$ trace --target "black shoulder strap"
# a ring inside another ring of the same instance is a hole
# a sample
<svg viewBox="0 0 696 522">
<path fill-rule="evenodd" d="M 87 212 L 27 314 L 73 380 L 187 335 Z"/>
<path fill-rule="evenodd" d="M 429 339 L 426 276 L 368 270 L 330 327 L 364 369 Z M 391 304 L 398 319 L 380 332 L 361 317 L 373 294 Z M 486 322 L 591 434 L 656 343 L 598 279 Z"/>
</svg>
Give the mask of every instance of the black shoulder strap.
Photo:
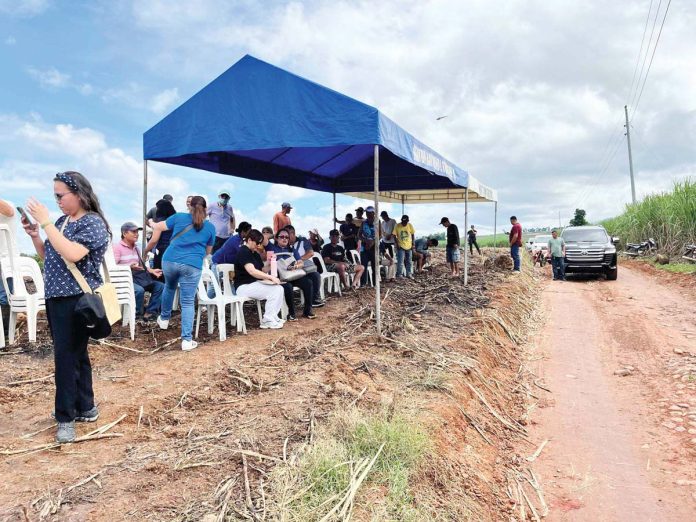
<svg viewBox="0 0 696 522">
<path fill-rule="evenodd" d="M 193 224 L 188 224 L 184 229 L 179 232 L 173 237 L 171 238 L 170 243 L 171 244 L 172 243 L 181 236 L 192 229 L 193 228 Z"/>
</svg>

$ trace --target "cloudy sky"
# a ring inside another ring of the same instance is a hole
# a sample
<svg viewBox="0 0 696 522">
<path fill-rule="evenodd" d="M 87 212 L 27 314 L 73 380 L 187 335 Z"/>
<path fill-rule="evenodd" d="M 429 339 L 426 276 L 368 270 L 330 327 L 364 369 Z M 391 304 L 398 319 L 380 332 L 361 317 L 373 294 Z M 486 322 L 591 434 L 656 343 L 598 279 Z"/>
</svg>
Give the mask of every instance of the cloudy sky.
<svg viewBox="0 0 696 522">
<path fill-rule="evenodd" d="M 499 192 L 501 221 L 514 212 L 527 227 L 568 221 L 576 207 L 585 208 L 591 221 L 617 214 L 631 198 L 622 106 L 629 104 L 638 196 L 669 188 L 674 180 L 696 175 L 696 2 L 680 0 L 600 1 L 310 1 L 304 2 L 207 0 L 113 1 L 0 0 L 0 196 L 20 204 L 34 194 L 54 208 L 50 181 L 57 170 L 80 170 L 94 182 L 112 224 L 139 217 L 141 204 L 142 133 L 247 53 L 375 106 L 421 140 Z M 219 187 L 230 187 L 238 215 L 258 226 L 270 224 L 272 214 L 286 198 L 295 203 L 294 219 L 303 232 L 312 225 L 328 231 L 331 212 L 331 195 L 151 163 L 150 194 L 172 193 L 180 209 L 187 194 L 198 193 L 214 197 Z M 439 217 L 449 214 L 454 222 L 463 222 L 463 205 L 427 206 L 406 206 L 418 233 L 436 232 Z M 471 205 L 471 220 L 483 233 L 493 230 L 493 209 L 491 204 Z M 643 83 L 667 6 L 669 10 L 647 80 Z M 356 201 L 339 196 L 339 215 L 356 207 Z"/>
</svg>

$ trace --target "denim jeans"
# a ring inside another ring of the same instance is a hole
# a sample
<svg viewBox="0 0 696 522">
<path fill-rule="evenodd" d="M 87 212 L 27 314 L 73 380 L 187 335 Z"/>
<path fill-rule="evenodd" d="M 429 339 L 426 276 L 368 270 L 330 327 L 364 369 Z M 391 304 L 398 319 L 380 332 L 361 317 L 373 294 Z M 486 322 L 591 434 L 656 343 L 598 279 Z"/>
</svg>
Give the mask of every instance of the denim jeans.
<svg viewBox="0 0 696 522">
<path fill-rule="evenodd" d="M 554 280 L 565 280 L 565 265 L 563 257 L 553 256 L 551 260 L 552 261 L 553 277 Z"/>
<path fill-rule="evenodd" d="M 171 313 L 175 292 L 178 284 L 180 290 L 181 326 L 181 334 L 182 340 L 192 340 L 192 335 L 194 316 L 194 303 L 197 287 L 202 273 L 202 269 L 193 267 L 189 265 L 168 261 L 164 261 L 162 265 L 165 278 L 165 284 L 162 299 L 160 316 L 165 320 L 171 319 Z"/>
<path fill-rule="evenodd" d="M 397 260 L 396 277 L 402 277 L 404 274 L 404 265 L 405 267 L 406 276 L 409 277 L 412 275 L 412 250 L 407 250 L 397 247 Z"/>
<path fill-rule="evenodd" d="M 164 284 L 158 281 L 152 281 L 147 287 L 143 287 L 135 283 L 133 284 L 136 303 L 136 314 L 141 315 L 143 314 L 143 308 L 145 293 L 147 290 L 151 294 L 147 309 L 144 311 L 149 314 L 159 313 L 160 309 L 162 295 L 164 288 Z"/>
<path fill-rule="evenodd" d="M 521 262 L 520 259 L 520 246 L 516 244 L 515 245 L 511 245 L 510 250 L 511 256 L 513 260 L 514 266 L 514 270 L 516 271 L 520 271 Z"/>
</svg>

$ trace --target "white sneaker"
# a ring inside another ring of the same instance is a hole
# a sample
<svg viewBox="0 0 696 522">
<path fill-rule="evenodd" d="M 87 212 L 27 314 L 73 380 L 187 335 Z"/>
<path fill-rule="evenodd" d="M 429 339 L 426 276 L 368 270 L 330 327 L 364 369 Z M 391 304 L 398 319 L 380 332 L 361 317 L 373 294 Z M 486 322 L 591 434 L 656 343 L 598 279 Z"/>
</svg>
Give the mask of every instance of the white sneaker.
<svg viewBox="0 0 696 522">
<path fill-rule="evenodd" d="M 183 351 L 189 351 L 194 349 L 197 348 L 198 344 L 196 341 L 190 340 L 183 340 L 182 343 L 181 347 Z"/>
<path fill-rule="evenodd" d="M 262 321 L 260 325 L 261 330 L 262 329 L 279 329 L 283 328 L 284 325 L 285 324 L 279 321 Z"/>
<path fill-rule="evenodd" d="M 156 321 L 160 329 L 164 330 L 168 329 L 169 321 L 170 320 L 165 320 L 161 318 L 162 317 L 158 315 Z"/>
</svg>

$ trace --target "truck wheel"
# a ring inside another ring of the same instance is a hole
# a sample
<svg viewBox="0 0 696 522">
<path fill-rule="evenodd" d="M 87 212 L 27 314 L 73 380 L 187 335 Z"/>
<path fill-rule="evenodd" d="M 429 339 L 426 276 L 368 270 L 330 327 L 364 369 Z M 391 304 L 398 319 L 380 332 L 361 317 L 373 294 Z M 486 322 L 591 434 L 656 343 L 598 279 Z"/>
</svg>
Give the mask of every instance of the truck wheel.
<svg viewBox="0 0 696 522">
<path fill-rule="evenodd" d="M 617 280 L 618 272 L 618 268 L 614 268 L 613 270 L 610 270 L 606 272 L 606 276 L 607 280 L 612 281 Z"/>
</svg>

